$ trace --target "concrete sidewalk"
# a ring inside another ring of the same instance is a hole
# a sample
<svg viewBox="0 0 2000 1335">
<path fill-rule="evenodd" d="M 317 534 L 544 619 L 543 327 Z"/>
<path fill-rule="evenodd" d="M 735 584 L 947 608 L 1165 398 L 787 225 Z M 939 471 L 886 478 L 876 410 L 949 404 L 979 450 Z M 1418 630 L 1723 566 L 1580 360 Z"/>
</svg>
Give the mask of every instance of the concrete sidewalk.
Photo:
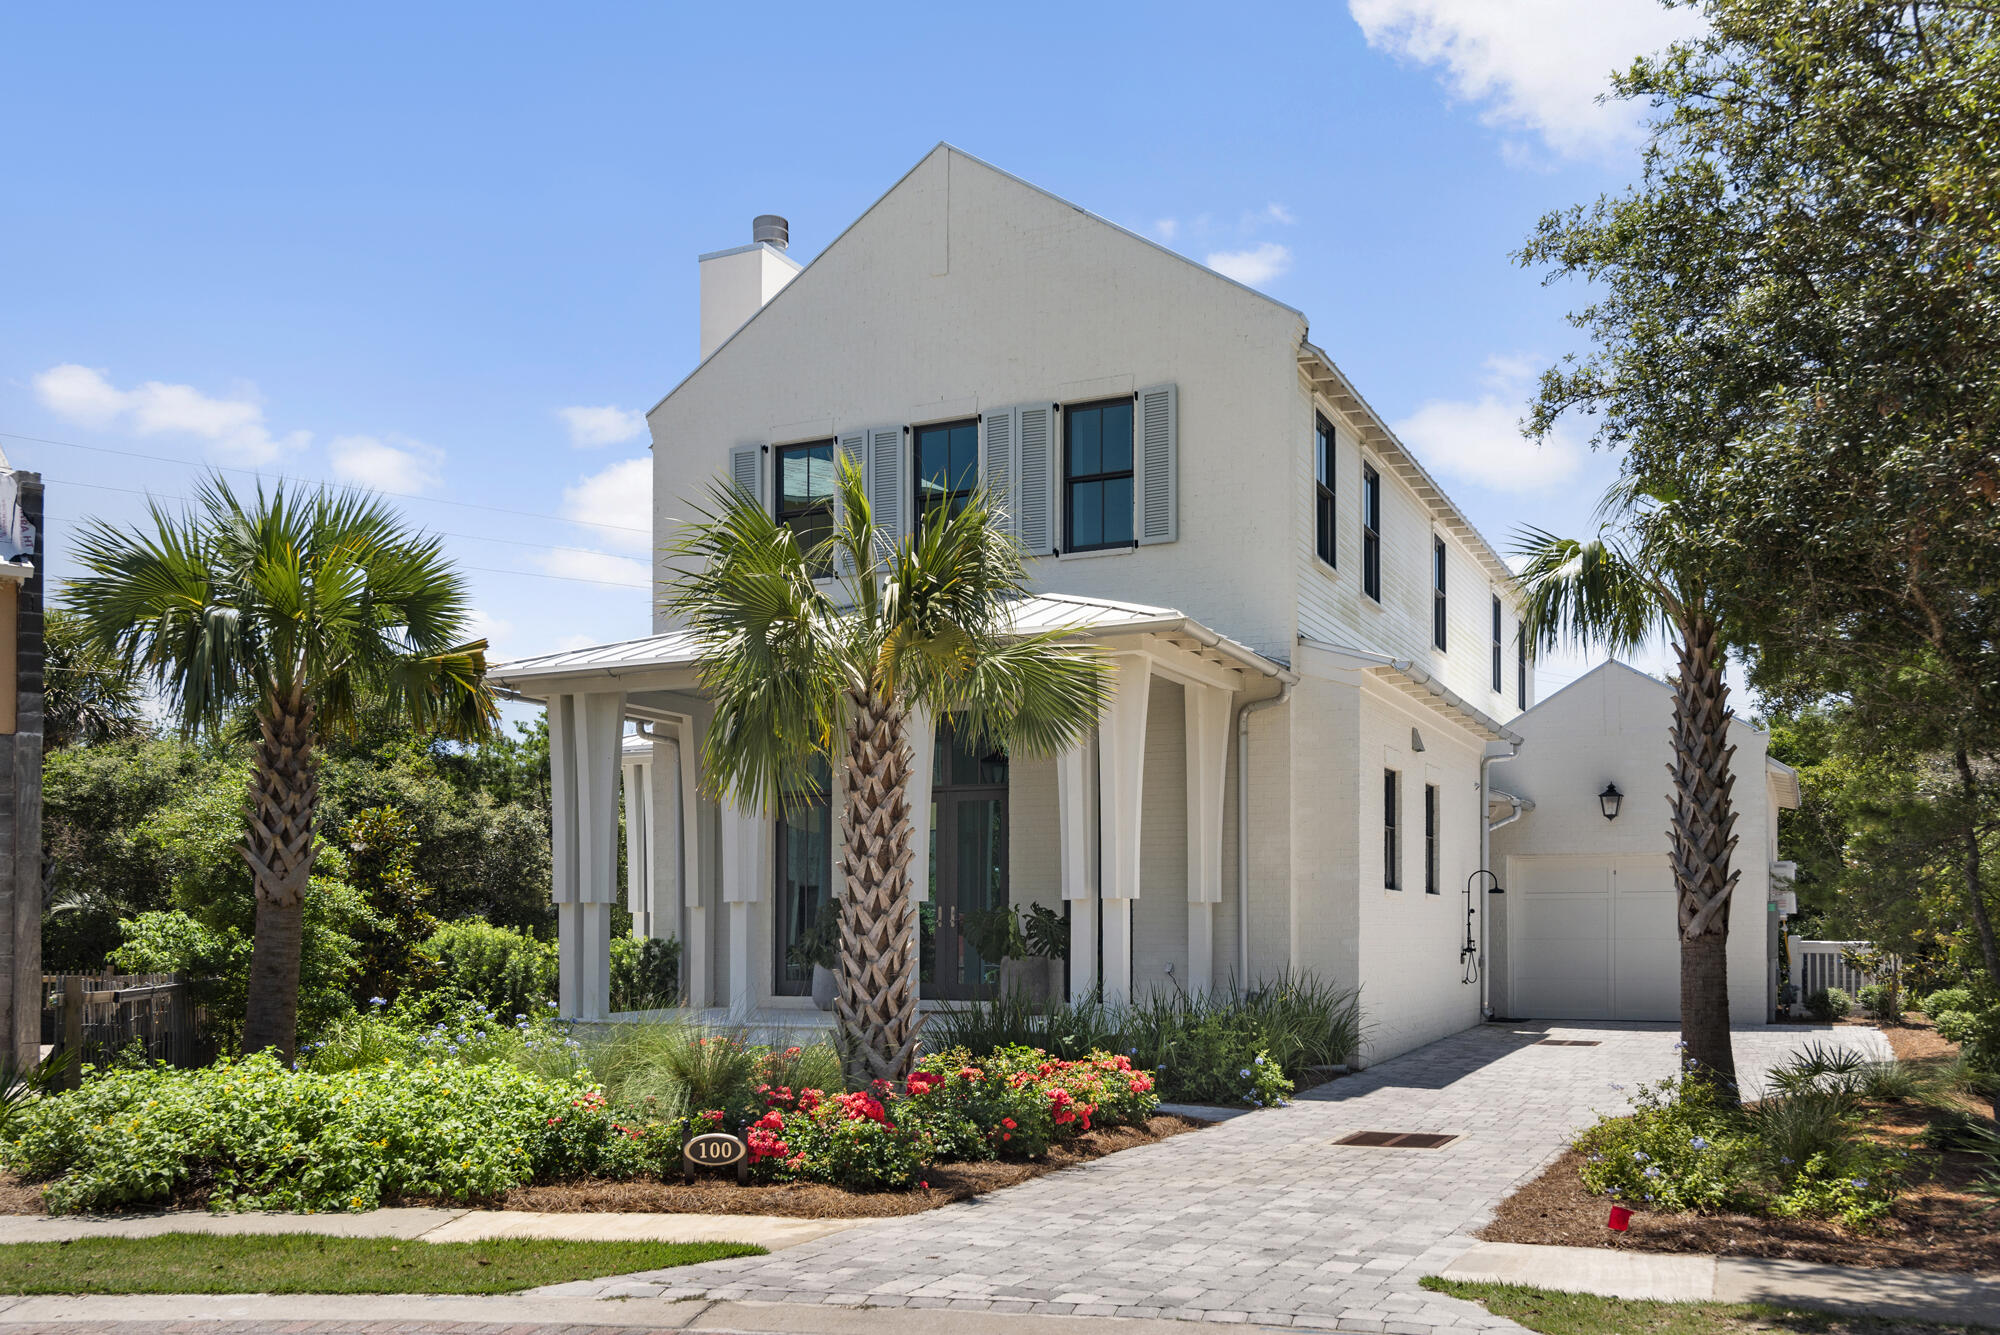
<svg viewBox="0 0 2000 1335">
<path fill-rule="evenodd" d="M 865 1219 L 810 1219 L 753 1215 L 587 1212 L 563 1213 L 462 1209 L 396 1208 L 349 1214 L 299 1214 L 255 1212 L 224 1214 L 188 1211 L 117 1217 L 39 1216 L 0 1216 L 0 1243 L 58 1242 L 97 1237 L 142 1237 L 173 1233 L 236 1234 L 304 1233 L 348 1237 L 380 1237 L 431 1242 L 469 1242 L 508 1237 L 590 1241 L 728 1242 L 754 1244 L 775 1252 L 878 1220 Z"/>
<path fill-rule="evenodd" d="M 2000 1277 L 1951 1272 L 1830 1266 L 1783 1260 L 1503 1243 L 1480 1243 L 1441 1270 L 1447 1279 L 1497 1282 L 1627 1299 L 1671 1301 L 1762 1302 L 1835 1312 L 2000 1327 Z"/>
<path fill-rule="evenodd" d="M 229 1295 L 180 1297 L 135 1296 L 0 1298 L 0 1331 L 15 1335 L 46 1331 L 69 1335 L 154 1335 L 179 1323 L 195 1324 L 208 1335 L 516 1335 L 592 1328 L 604 1335 L 659 1331 L 687 1332 L 691 1335 L 935 1335 L 943 1328 L 955 1335 L 1220 1335 L 1247 1327 L 1166 1319 L 1103 1318 L 831 1305 L 691 1301 L 570 1299 L 523 1296 L 295 1296 Z"/>
</svg>

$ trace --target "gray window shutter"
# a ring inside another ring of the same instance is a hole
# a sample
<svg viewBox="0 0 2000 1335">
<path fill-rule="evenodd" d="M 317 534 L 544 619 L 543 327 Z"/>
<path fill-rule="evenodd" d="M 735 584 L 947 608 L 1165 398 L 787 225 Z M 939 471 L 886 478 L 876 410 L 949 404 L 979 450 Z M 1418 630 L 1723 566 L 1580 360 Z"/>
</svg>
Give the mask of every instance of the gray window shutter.
<svg viewBox="0 0 2000 1335">
<path fill-rule="evenodd" d="M 747 493 L 761 504 L 766 502 L 763 484 L 763 447 L 754 445 L 732 448 L 730 459 L 730 478 L 735 487 Z"/>
<path fill-rule="evenodd" d="M 1136 395 L 1135 503 L 1138 508 L 1136 531 L 1139 545 L 1172 542 L 1177 539 L 1177 387 L 1171 384 L 1143 389 Z"/>
<path fill-rule="evenodd" d="M 1016 533 L 1030 556 L 1050 555 L 1054 550 L 1056 539 L 1056 416 L 1051 404 L 1024 405 L 1013 410 L 1015 442 L 1015 497 Z"/>
<path fill-rule="evenodd" d="M 838 438 L 838 453 L 841 460 L 860 470 L 866 495 L 867 463 L 867 432 L 860 430 L 842 433 Z M 845 577 L 853 575 L 852 562 L 844 552 L 837 552 L 835 559 L 835 570 L 838 575 Z M 836 484 L 834 503 L 834 514 L 836 530 L 846 519 L 839 488 Z"/>
<path fill-rule="evenodd" d="M 881 536 L 891 543 L 899 541 L 906 531 L 906 512 L 908 508 L 907 451 L 902 426 L 870 428 L 867 434 L 867 492 L 874 521 Z"/>
<path fill-rule="evenodd" d="M 980 457 L 982 480 L 998 528 L 1011 535 L 1017 532 L 1014 497 L 1015 451 L 1015 410 L 1002 410 L 984 414 L 981 420 L 982 434 Z"/>
</svg>

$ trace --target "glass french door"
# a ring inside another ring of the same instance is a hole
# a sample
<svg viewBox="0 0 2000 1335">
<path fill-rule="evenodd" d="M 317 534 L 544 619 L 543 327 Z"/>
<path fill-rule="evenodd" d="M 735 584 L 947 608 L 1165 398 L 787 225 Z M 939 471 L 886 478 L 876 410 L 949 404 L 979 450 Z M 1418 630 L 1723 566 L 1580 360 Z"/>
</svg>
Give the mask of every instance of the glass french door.
<svg viewBox="0 0 2000 1335">
<path fill-rule="evenodd" d="M 995 939 L 999 912 L 1010 910 L 1007 849 L 1007 757 L 998 751 L 978 754 L 964 747 L 947 726 L 939 726 L 933 772 L 928 902 L 921 906 L 921 995 L 962 1001 L 997 996 L 1001 960 L 984 958 L 979 947 Z"/>
<path fill-rule="evenodd" d="M 776 917 L 774 977 L 774 994 L 802 996 L 811 992 L 812 967 L 798 959 L 796 951 L 831 902 L 832 845 L 830 784 L 824 764 L 815 767 L 815 786 L 784 807 L 776 821 L 775 878 Z"/>
</svg>

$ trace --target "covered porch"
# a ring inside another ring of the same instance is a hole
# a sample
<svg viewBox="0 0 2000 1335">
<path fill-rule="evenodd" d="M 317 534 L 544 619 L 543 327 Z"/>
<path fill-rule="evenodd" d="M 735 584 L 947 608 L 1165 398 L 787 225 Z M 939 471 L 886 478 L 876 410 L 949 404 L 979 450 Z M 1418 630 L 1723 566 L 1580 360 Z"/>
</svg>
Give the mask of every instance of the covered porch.
<svg viewBox="0 0 2000 1335">
<path fill-rule="evenodd" d="M 926 1004 L 990 995 L 1003 981 L 1001 961 L 981 956 L 977 923 L 1037 903 L 1061 915 L 1068 927 L 1068 957 L 1042 987 L 1119 1003 L 1134 995 L 1135 907 L 1148 899 L 1147 922 L 1158 924 L 1161 896 L 1184 901 L 1184 971 L 1172 981 L 1193 994 L 1239 978 L 1233 950 L 1218 958 L 1216 917 L 1226 886 L 1224 836 L 1232 737 L 1246 704 L 1278 695 L 1294 678 L 1289 669 L 1171 609 L 1045 594 L 1017 602 L 1012 623 L 1022 634 L 1061 630 L 1107 657 L 1113 670 L 1113 695 L 1091 738 L 1062 756 L 1018 765 L 957 746 L 948 720 L 914 718 L 909 802 L 917 818 L 911 884 L 925 939 L 919 988 Z M 613 905 L 623 902 L 637 936 L 679 939 L 687 1008 L 733 1023 L 805 1028 L 826 1022 L 810 998 L 810 970 L 799 966 L 797 944 L 824 906 L 839 899 L 837 783 L 778 816 L 713 801 L 701 791 L 700 750 L 713 711 L 700 694 L 689 636 L 675 632 L 501 664 L 490 675 L 507 692 L 546 705 L 551 745 L 553 896 L 560 939 L 559 1013 L 572 1020 L 612 1019 L 610 957 Z M 1148 738 L 1185 758 L 1155 775 L 1148 798 Z M 1163 839 L 1181 855 L 1163 875 Z M 625 876 L 619 878 L 622 803 Z M 1180 718 L 1161 717 L 1178 696 Z"/>
</svg>

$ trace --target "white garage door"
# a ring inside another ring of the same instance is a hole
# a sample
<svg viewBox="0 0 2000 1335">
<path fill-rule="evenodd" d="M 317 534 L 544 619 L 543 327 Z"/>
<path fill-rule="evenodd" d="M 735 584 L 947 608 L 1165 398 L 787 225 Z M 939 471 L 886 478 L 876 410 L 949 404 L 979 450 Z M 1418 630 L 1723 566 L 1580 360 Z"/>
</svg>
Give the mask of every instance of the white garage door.
<svg viewBox="0 0 2000 1335">
<path fill-rule="evenodd" d="M 1679 960 L 1672 872 L 1663 860 L 1636 858 L 1528 858 L 1509 859 L 1512 883 L 1507 886 L 1508 941 L 1511 984 L 1510 1012 L 1518 1018 L 1671 1021 L 1679 1018 Z"/>
</svg>

